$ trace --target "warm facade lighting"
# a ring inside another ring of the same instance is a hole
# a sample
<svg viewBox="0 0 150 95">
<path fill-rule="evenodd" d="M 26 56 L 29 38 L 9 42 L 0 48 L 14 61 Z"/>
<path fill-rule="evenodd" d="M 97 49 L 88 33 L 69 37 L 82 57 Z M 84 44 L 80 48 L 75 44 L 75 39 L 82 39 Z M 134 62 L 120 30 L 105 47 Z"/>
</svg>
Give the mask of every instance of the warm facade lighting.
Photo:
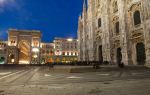
<svg viewBox="0 0 150 95">
<path fill-rule="evenodd" d="M 15 61 L 15 59 L 11 59 L 11 62 L 14 63 Z"/>
<path fill-rule="evenodd" d="M 72 42 L 73 40 L 74 39 L 71 38 L 67 39 L 67 41 Z"/>
<path fill-rule="evenodd" d="M 36 58 L 39 56 L 35 55 L 32 57 Z"/>
<path fill-rule="evenodd" d="M 33 47 L 32 52 L 39 52 L 39 49 L 38 48 L 34 48 Z"/>
<path fill-rule="evenodd" d="M 20 61 L 19 62 L 19 63 L 24 64 L 29 64 L 29 62 L 27 61 L 22 60 Z"/>
<path fill-rule="evenodd" d="M 71 52 L 69 52 L 69 56 L 71 56 Z"/>
</svg>

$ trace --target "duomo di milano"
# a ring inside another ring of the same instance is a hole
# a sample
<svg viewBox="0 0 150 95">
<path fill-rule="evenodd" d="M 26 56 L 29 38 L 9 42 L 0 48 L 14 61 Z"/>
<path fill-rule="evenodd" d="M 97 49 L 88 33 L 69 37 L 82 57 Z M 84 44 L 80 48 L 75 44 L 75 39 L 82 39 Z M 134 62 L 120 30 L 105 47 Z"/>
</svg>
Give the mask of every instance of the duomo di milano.
<svg viewBox="0 0 150 95">
<path fill-rule="evenodd" d="M 81 15 L 79 17 L 78 33 L 79 45 L 79 60 L 82 61 L 108 61 L 113 64 L 117 63 L 122 62 L 127 65 L 143 65 L 150 66 L 150 0 L 87 0 L 87 7 L 85 2 L 83 6 L 83 11 Z"/>
</svg>

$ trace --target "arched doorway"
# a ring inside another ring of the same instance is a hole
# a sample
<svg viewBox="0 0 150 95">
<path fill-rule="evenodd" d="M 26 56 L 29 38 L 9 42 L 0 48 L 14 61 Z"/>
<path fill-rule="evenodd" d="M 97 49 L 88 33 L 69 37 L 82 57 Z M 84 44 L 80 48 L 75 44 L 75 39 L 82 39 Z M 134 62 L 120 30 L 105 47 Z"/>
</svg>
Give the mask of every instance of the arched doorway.
<svg viewBox="0 0 150 95">
<path fill-rule="evenodd" d="M 15 55 L 13 54 L 9 54 L 8 61 L 8 63 L 12 64 L 16 64 L 15 61 Z"/>
<path fill-rule="evenodd" d="M 117 48 L 117 64 L 121 63 L 122 61 L 122 57 L 121 48 Z"/>
<path fill-rule="evenodd" d="M 137 61 L 138 65 L 144 65 L 146 60 L 145 47 L 146 46 L 142 43 L 137 43 L 136 48 L 136 53 Z"/>
<path fill-rule="evenodd" d="M 0 64 L 4 64 L 5 62 L 5 57 L 0 57 Z"/>
<path fill-rule="evenodd" d="M 19 44 L 18 49 L 19 47 L 19 64 L 29 64 L 30 62 L 30 54 L 31 50 L 30 45 L 28 42 L 29 41 L 20 41 Z"/>
<path fill-rule="evenodd" d="M 103 56 L 102 45 L 100 45 L 99 48 L 99 61 L 102 62 L 103 62 Z"/>
</svg>

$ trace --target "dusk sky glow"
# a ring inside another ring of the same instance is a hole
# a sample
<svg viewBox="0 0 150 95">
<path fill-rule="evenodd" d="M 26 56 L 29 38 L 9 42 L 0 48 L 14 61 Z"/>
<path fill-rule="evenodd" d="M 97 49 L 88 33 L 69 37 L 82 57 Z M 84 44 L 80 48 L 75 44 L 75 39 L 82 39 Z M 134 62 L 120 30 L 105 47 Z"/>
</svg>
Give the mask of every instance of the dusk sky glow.
<svg viewBox="0 0 150 95">
<path fill-rule="evenodd" d="M 7 33 L 8 29 L 14 29 L 33 30 L 40 30 L 42 33 L 42 41 L 47 42 L 51 42 L 54 38 L 55 37 L 64 37 L 68 38 L 71 37 L 76 38 L 77 36 L 77 31 L 78 17 L 82 10 L 82 8 L 83 0 L 0 0 L 0 39 L 5 40 L 7 40 Z"/>
</svg>

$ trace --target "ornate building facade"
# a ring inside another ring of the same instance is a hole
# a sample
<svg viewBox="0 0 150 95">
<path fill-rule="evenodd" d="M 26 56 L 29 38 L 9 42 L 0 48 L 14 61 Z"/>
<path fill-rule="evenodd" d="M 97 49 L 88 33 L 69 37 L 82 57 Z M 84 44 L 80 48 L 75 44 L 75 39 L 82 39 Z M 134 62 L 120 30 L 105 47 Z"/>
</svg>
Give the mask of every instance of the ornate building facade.
<svg viewBox="0 0 150 95">
<path fill-rule="evenodd" d="M 54 55 L 54 43 L 46 43 L 42 42 L 41 45 L 41 51 L 40 55 L 41 53 L 41 58 L 42 64 L 44 64 L 48 62 L 52 63 L 52 62 L 56 61 L 53 59 L 55 58 Z"/>
<path fill-rule="evenodd" d="M 5 64 L 7 61 L 7 41 L 0 40 L 0 64 Z"/>
<path fill-rule="evenodd" d="M 78 50 L 77 45 L 78 47 L 78 43 L 77 39 L 56 38 L 55 38 L 53 42 L 54 43 L 47 43 L 41 42 L 41 37 L 42 35 L 40 31 L 30 30 L 21 30 L 12 29 L 8 30 L 8 41 L 1 41 L 0 39 L 0 64 L 40 64 L 51 63 L 55 62 L 56 63 L 65 63 L 77 61 L 78 54 Z"/>
<path fill-rule="evenodd" d="M 41 62 L 42 64 L 47 63 L 65 63 L 77 61 L 78 51 L 77 46 L 78 44 L 77 39 L 73 39 L 61 38 L 56 37 L 53 42 L 54 43 L 43 43 L 42 41 L 41 46 L 41 54 L 40 52 L 41 58 Z"/>
<path fill-rule="evenodd" d="M 40 31 L 35 31 L 23 30 L 19 30 L 11 29 L 10 31 L 9 29 L 8 35 L 8 39 L 7 56 L 7 63 L 10 64 L 39 64 L 40 60 L 40 47 L 41 39 L 41 35 Z"/>
<path fill-rule="evenodd" d="M 78 43 L 77 39 L 67 38 L 57 38 L 57 36 L 54 40 L 54 50 L 55 60 L 54 58 L 55 62 L 63 62 L 64 63 L 73 62 L 77 61 L 78 55 L 78 50 L 77 45 L 78 47 Z"/>
<path fill-rule="evenodd" d="M 81 61 L 108 61 L 114 64 L 121 62 L 122 62 L 127 65 L 133 64 L 136 65 L 145 65 L 150 66 L 150 1 L 148 0 L 87 0 L 87 5 L 85 0 L 83 7 L 83 10 L 81 16 L 79 16 L 78 27 L 79 52 L 79 58 L 77 58 Z"/>
</svg>

